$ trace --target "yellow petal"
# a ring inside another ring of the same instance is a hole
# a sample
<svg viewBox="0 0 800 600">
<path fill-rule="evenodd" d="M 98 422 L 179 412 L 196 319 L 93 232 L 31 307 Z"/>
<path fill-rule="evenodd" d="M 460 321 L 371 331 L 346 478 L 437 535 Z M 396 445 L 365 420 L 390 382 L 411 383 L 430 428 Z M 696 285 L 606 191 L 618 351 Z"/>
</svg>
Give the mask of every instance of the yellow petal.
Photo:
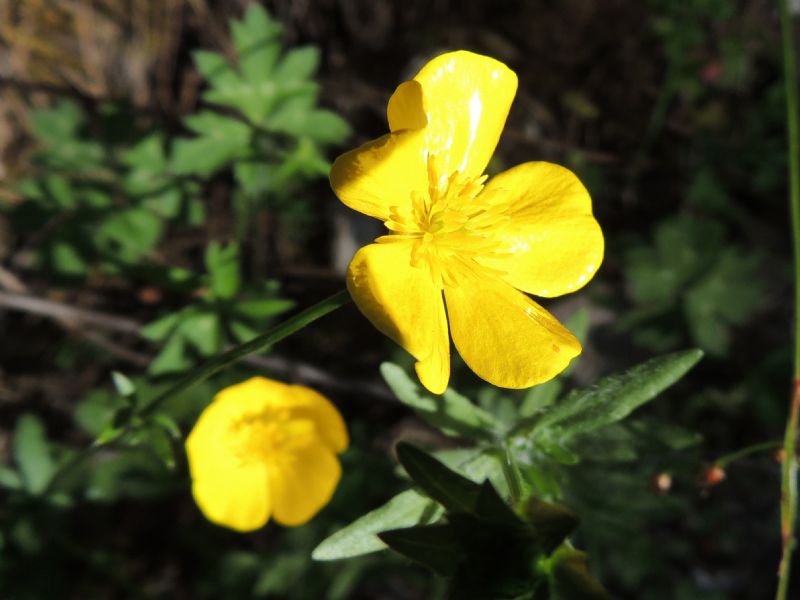
<svg viewBox="0 0 800 600">
<path fill-rule="evenodd" d="M 286 396 L 287 405 L 290 409 L 290 419 L 306 419 L 313 422 L 321 439 L 333 453 L 341 453 L 348 447 L 349 439 L 344 421 L 334 405 L 326 398 L 314 390 L 304 386 L 294 385 L 287 387 L 289 392 Z"/>
<path fill-rule="evenodd" d="M 436 168 L 444 179 L 455 170 L 472 178 L 482 175 L 496 147 L 517 88 L 517 76 L 504 64 L 489 57 L 465 51 L 442 54 L 427 63 L 414 78 L 419 88 L 408 82 L 400 85 L 388 103 L 387 115 L 391 131 L 414 129 L 426 123 L 426 150 L 436 156 Z"/>
<path fill-rule="evenodd" d="M 496 386 L 510 388 L 525 388 L 547 381 L 562 371 L 581 350 L 579 341 L 548 312 L 525 295 L 499 280 L 493 284 L 472 277 L 459 277 L 457 286 L 445 287 L 445 296 L 453 340 L 456 348 L 469 367 L 481 378 Z"/>
<path fill-rule="evenodd" d="M 239 409 L 223 403 L 214 402 L 203 413 L 185 442 L 193 485 L 192 490 L 196 502 L 205 516 L 213 522 L 240 531 L 251 531 L 262 527 L 270 517 L 271 503 L 267 474 L 263 464 L 256 461 L 244 461 L 229 451 L 231 447 L 228 431 L 231 420 L 240 414 Z"/>
<path fill-rule="evenodd" d="M 273 515 L 276 521 L 287 526 L 295 526 L 307 522 L 324 506 L 330 501 L 341 476 L 341 467 L 335 455 L 321 439 L 299 435 L 292 435 L 285 448 L 270 459 L 268 468 L 270 485 L 273 501 Z M 296 420 L 289 429 L 293 429 L 304 422 Z"/>
<path fill-rule="evenodd" d="M 391 132 L 407 129 L 418 129 L 426 126 L 428 121 L 425 111 L 423 88 L 419 81 L 411 80 L 400 84 L 390 98 L 387 108 L 387 116 Z"/>
<path fill-rule="evenodd" d="M 332 166 L 330 173 L 331 186 L 341 201 L 352 209 L 385 221 L 389 217 L 391 206 L 397 206 L 406 209 L 411 206 L 411 192 L 425 192 L 428 188 L 427 163 L 424 130 L 416 130 L 388 134 L 361 146 L 338 157 Z"/>
<path fill-rule="evenodd" d="M 430 273 L 424 268 L 411 267 L 412 242 L 406 241 L 392 241 L 385 243 L 371 244 L 360 249 L 350 264 L 347 276 L 348 289 L 358 307 L 373 325 L 400 345 L 417 359 L 416 370 L 422 384 L 431 392 L 439 394 L 446 389 L 449 378 L 449 343 L 446 317 L 441 292 L 433 283 Z"/>
<path fill-rule="evenodd" d="M 301 385 L 289 385 L 262 377 L 254 377 L 242 383 L 230 386 L 219 392 L 215 398 L 215 403 L 231 406 L 231 410 L 257 412 L 268 408 L 283 409 L 288 411 L 286 416 L 289 420 L 304 419 L 312 421 L 317 428 L 318 433 L 333 452 L 340 453 L 347 448 L 349 441 L 346 426 L 341 416 L 333 404 L 328 399 L 312 389 Z"/>
<path fill-rule="evenodd" d="M 501 224 L 492 232 L 501 243 L 499 253 L 493 257 L 481 258 L 481 263 L 504 272 L 503 278 L 514 287 L 538 296 L 552 297 L 578 290 L 592 278 L 602 262 L 604 251 L 604 241 L 601 229 L 592 214 L 591 200 L 587 191 L 575 175 L 566 168 L 548 162 L 527 162 L 501 173 L 488 182 L 481 196 L 494 204 L 508 205 L 504 212 L 509 219 Z"/>
</svg>

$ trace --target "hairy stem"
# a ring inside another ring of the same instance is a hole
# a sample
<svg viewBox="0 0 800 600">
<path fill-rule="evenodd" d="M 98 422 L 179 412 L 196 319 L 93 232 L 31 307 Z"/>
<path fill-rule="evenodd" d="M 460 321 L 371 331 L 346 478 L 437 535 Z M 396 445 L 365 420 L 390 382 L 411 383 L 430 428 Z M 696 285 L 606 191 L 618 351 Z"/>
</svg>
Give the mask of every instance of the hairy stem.
<svg viewBox="0 0 800 600">
<path fill-rule="evenodd" d="M 781 22 L 787 121 L 789 193 L 794 250 L 795 284 L 794 374 L 789 411 L 784 440 L 784 457 L 781 487 L 781 534 L 783 550 L 778 573 L 779 581 L 776 600 L 788 599 L 791 560 L 795 544 L 794 536 L 797 506 L 797 440 L 798 418 L 800 414 L 800 130 L 798 124 L 798 100 L 795 55 L 793 37 L 793 25 L 787 0 L 779 0 Z"/>
</svg>

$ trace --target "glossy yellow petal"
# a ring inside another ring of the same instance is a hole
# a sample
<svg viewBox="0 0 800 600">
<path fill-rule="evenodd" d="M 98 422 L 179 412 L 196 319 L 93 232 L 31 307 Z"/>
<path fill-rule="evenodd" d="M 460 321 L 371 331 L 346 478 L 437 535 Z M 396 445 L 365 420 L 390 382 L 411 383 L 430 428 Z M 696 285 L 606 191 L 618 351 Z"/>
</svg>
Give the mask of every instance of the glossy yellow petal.
<svg viewBox="0 0 800 600">
<path fill-rule="evenodd" d="M 457 51 L 436 57 L 424 66 L 413 80 L 419 84 L 419 88 L 408 82 L 400 85 L 388 103 L 387 115 L 391 131 L 414 129 L 426 123 L 426 150 L 436 157 L 436 167 L 443 181 L 455 170 L 471 178 L 482 175 L 496 147 L 517 88 L 517 76 L 504 64 L 489 57 L 465 51 Z"/>
<path fill-rule="evenodd" d="M 394 340 L 417 359 L 416 370 L 422 384 L 433 393 L 441 393 L 446 389 L 449 378 L 449 343 L 446 317 L 441 292 L 433 283 L 430 273 L 424 268 L 411 267 L 412 242 L 407 241 L 393 241 L 385 243 L 372 244 L 359 249 L 348 268 L 347 285 L 350 293 L 361 312 L 382 332 Z"/>
<path fill-rule="evenodd" d="M 427 164 L 424 129 L 388 134 L 341 155 L 335 160 L 330 172 L 330 182 L 335 193 L 344 204 L 355 210 L 382 220 L 388 219 L 391 207 L 396 206 L 405 209 L 410 206 L 412 192 L 428 191 Z"/>
<path fill-rule="evenodd" d="M 425 99 L 423 93 L 423 88 L 418 80 L 410 80 L 399 85 L 391 97 L 387 106 L 387 116 L 391 132 L 408 129 L 418 129 L 424 127 L 429 123 L 425 110 Z"/>
<path fill-rule="evenodd" d="M 251 531 L 262 527 L 270 517 L 271 501 L 267 474 L 263 462 L 244 460 L 235 451 L 237 444 L 230 436 L 230 426 L 240 414 L 239 408 L 214 402 L 203 413 L 186 441 L 186 447 L 192 481 L 192 491 L 196 502 L 205 516 L 213 522 L 240 531 Z"/>
<path fill-rule="evenodd" d="M 460 277 L 457 286 L 445 287 L 445 296 L 453 340 L 456 348 L 469 367 L 481 378 L 496 386 L 510 388 L 525 388 L 547 381 L 562 371 L 581 350 L 579 341 L 548 312 L 529 298 L 501 281 L 489 282 L 469 277 Z"/>
<path fill-rule="evenodd" d="M 314 435 L 304 435 L 299 430 L 305 427 L 316 427 L 309 421 L 293 421 L 288 428 L 286 445 L 271 457 L 268 468 L 270 485 L 273 501 L 273 515 L 276 521 L 287 526 L 295 526 L 307 522 L 324 506 L 330 501 L 341 476 L 341 467 L 337 458 L 327 445 Z"/>
<path fill-rule="evenodd" d="M 604 251 L 604 239 L 599 225 L 593 216 L 590 196 L 576 176 L 566 168 L 548 162 L 527 162 L 501 173 L 488 182 L 481 197 L 492 203 L 506 206 L 504 212 L 507 220 L 499 223 L 491 233 L 501 244 L 494 255 L 480 260 L 482 264 L 504 272 L 503 278 L 514 287 L 538 296 L 552 297 L 575 291 L 583 286 L 592 278 L 602 262 Z"/>
</svg>

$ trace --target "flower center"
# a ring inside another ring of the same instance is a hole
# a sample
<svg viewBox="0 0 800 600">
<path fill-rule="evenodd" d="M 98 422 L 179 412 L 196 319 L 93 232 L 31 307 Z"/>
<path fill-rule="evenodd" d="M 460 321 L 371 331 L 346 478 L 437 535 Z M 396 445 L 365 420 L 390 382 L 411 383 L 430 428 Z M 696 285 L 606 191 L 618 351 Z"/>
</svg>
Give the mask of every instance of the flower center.
<svg viewBox="0 0 800 600">
<path fill-rule="evenodd" d="M 226 440 L 228 448 L 241 462 L 246 463 L 255 460 L 263 462 L 281 452 L 289 440 L 291 426 L 289 411 L 268 409 L 263 411 L 245 414 L 230 423 L 226 432 Z"/>
<path fill-rule="evenodd" d="M 487 277 L 498 272 L 476 262 L 482 256 L 498 253 L 500 245 L 492 235 L 498 226 L 508 218 L 503 207 L 492 201 L 491 194 L 481 194 L 487 175 L 476 178 L 470 178 L 456 171 L 444 176 L 439 175 L 435 165 L 435 156 L 429 155 L 427 163 L 428 179 L 428 192 L 412 192 L 410 207 L 393 206 L 390 210 L 390 218 L 384 222 L 392 234 L 379 238 L 377 242 L 390 242 L 404 239 L 413 241 L 411 264 L 415 267 L 428 269 L 435 285 L 441 289 L 446 285 L 453 286 L 458 276 Z"/>
</svg>

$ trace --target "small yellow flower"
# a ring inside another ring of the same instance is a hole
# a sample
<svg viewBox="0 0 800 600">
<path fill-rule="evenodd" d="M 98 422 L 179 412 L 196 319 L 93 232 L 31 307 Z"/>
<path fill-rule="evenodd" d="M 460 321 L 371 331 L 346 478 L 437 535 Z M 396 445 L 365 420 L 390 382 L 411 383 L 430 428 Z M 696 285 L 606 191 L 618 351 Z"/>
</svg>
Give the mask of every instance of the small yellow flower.
<svg viewBox="0 0 800 600">
<path fill-rule="evenodd" d="M 313 390 L 303 386 L 286 385 L 259 376 L 221 390 L 201 415 L 186 442 L 194 499 L 209 521 L 240 531 L 251 531 L 262 527 L 271 516 L 282 525 L 293 526 L 307 522 L 329 501 L 340 479 L 341 468 L 336 455 L 348 447 L 348 435 L 343 420 L 331 402 Z"/>
<path fill-rule="evenodd" d="M 542 162 L 523 163 L 486 181 L 485 169 L 500 137 L 518 83 L 515 73 L 495 59 L 463 51 L 441 55 L 424 66 L 414 79 L 400 85 L 390 99 L 387 110 L 390 133 L 337 158 L 330 173 L 332 188 L 345 205 L 383 221 L 390 233 L 357 251 L 348 269 L 347 286 L 358 307 L 374 325 L 416 357 L 416 371 L 423 385 L 435 394 L 446 390 L 450 372 L 448 329 L 457 350 L 476 375 L 497 386 L 521 389 L 546 381 L 562 371 L 581 350 L 580 342 L 550 314 L 522 292 L 550 298 L 577 290 L 592 278 L 603 259 L 604 241 L 600 227 L 592 215 L 590 195 L 572 172 L 554 164 Z"/>
</svg>

